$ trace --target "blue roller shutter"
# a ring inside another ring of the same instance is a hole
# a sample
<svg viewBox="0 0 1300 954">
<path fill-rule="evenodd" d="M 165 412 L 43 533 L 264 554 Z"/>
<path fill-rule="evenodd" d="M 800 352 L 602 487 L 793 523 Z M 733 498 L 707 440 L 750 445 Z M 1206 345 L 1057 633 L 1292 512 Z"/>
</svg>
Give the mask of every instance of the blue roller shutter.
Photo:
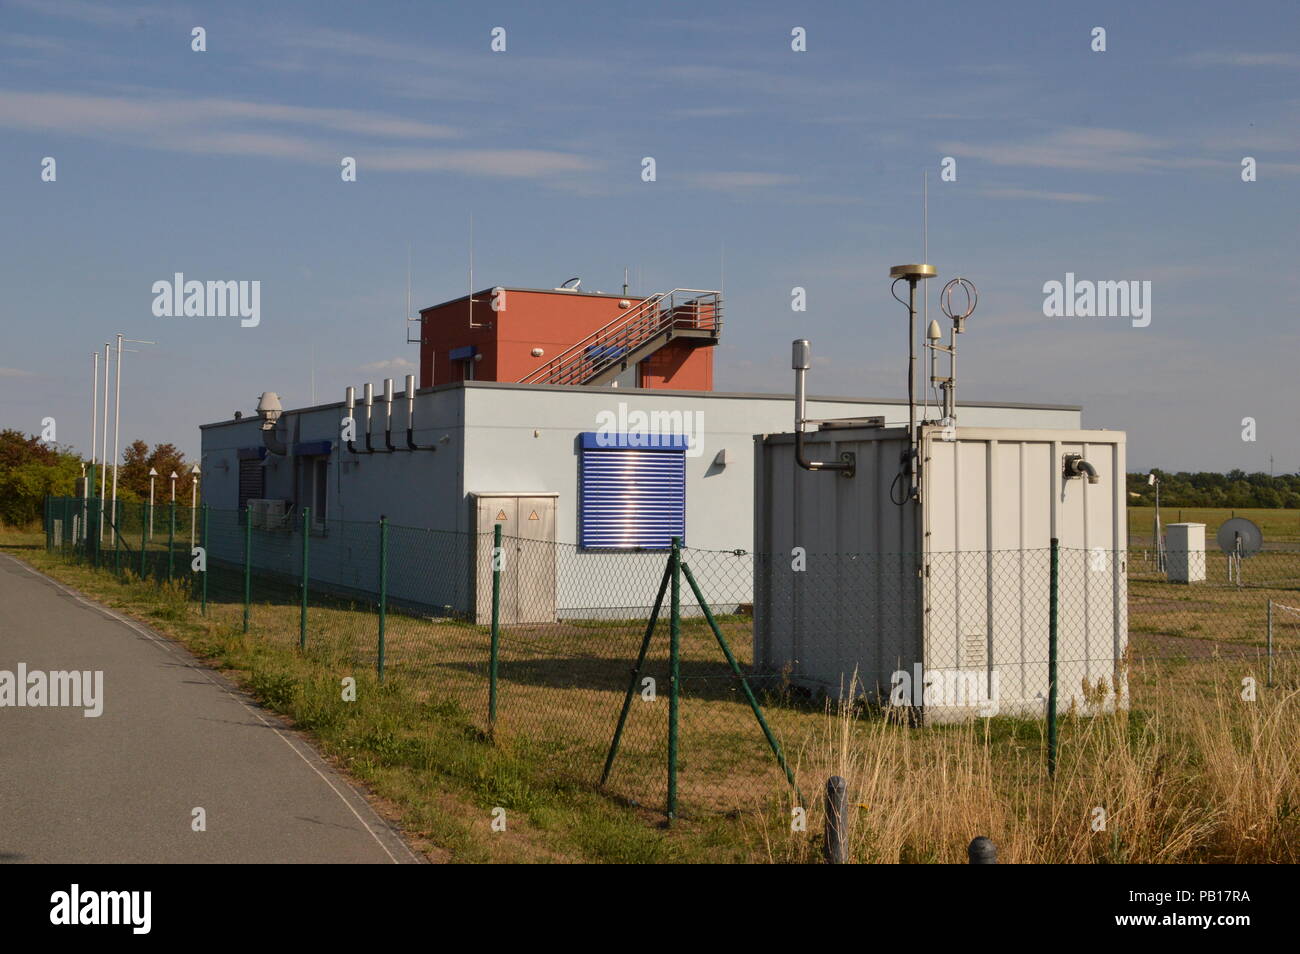
<svg viewBox="0 0 1300 954">
<path fill-rule="evenodd" d="M 670 549 L 672 536 L 685 537 L 685 438 L 680 435 L 665 435 L 583 433 L 581 455 L 579 538 L 583 549 Z"/>
</svg>

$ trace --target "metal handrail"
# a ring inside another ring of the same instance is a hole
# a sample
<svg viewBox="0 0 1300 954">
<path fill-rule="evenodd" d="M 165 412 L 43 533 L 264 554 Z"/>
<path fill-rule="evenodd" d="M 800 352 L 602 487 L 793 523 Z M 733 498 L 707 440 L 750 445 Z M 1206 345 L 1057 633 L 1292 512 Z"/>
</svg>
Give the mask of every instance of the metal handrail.
<svg viewBox="0 0 1300 954">
<path fill-rule="evenodd" d="M 678 288 L 649 297 L 522 378 L 519 383 L 580 384 L 619 361 L 642 344 L 667 329 L 684 328 L 720 332 L 722 320 L 722 301 L 720 291 Z M 594 348 L 604 352 L 613 349 L 615 353 L 592 353 Z"/>
<path fill-rule="evenodd" d="M 536 369 L 528 375 L 521 379 L 519 383 L 535 383 L 534 379 L 550 369 L 559 367 L 569 358 L 580 353 L 587 344 L 615 326 L 634 319 L 652 308 L 657 309 L 658 304 L 672 292 L 663 292 L 643 299 L 625 312 Z"/>
</svg>

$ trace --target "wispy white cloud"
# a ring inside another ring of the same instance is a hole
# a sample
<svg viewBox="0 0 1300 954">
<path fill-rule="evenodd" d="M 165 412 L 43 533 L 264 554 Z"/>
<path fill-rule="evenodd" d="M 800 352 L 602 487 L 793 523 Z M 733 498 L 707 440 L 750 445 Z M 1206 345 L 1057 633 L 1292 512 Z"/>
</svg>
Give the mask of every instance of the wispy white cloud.
<svg viewBox="0 0 1300 954">
<path fill-rule="evenodd" d="M 728 118 L 744 115 L 750 111 L 746 108 L 731 106 L 723 107 L 690 107 L 669 110 L 668 114 L 671 118 L 690 119 L 705 119 Z"/>
<path fill-rule="evenodd" d="M 586 172 L 598 167 L 597 163 L 584 157 L 568 153 L 536 149 L 406 149 L 394 150 L 357 151 L 357 159 L 368 168 L 392 172 L 456 172 L 494 177 L 539 178 L 562 174 Z"/>
<path fill-rule="evenodd" d="M 34 377 L 35 373 L 27 370 L 5 367 L 0 367 L 0 377 Z"/>
<path fill-rule="evenodd" d="M 999 165 L 1062 169 L 1097 172 L 1145 172 L 1166 169 L 1225 169 L 1236 164 L 1226 159 L 1189 155 L 1189 147 L 1141 133 L 1118 129 L 1083 127 L 1067 127 L 1043 136 L 1018 141 L 1006 140 L 995 142 L 951 141 L 939 144 L 944 153 L 960 157 L 975 158 Z"/>
<path fill-rule="evenodd" d="M 401 357 L 394 358 L 367 363 L 360 366 L 360 370 L 367 372 L 393 371 L 397 372 L 414 370 L 418 368 L 417 363 Z"/>
<path fill-rule="evenodd" d="M 493 177 L 541 178 L 589 171 L 597 167 L 595 162 L 573 153 L 543 149 L 417 148 L 391 145 L 391 140 L 445 140 L 459 138 L 462 132 L 448 126 L 379 113 L 212 98 L 186 99 L 144 95 L 134 97 L 0 91 L 0 128 L 64 132 L 174 152 L 211 155 L 238 155 L 337 164 L 341 155 L 357 156 L 363 171 L 402 172 L 452 172 Z M 304 127 L 314 136 L 302 136 L 284 127 Z"/>
<path fill-rule="evenodd" d="M 65 41 L 51 37 L 15 33 L 0 34 L 0 44 L 14 48 L 47 53 L 59 53 L 67 50 L 68 46 Z"/>
<path fill-rule="evenodd" d="M 1206 67 L 1221 66 L 1252 68 L 1267 68 L 1300 69 L 1300 53 L 1292 52 L 1242 52 L 1202 51 L 1183 58 L 1181 61 L 1189 65 Z"/>
<path fill-rule="evenodd" d="M 240 122 L 295 125 L 359 135 L 397 138 L 447 139 L 461 134 L 447 126 L 375 113 L 333 108 L 309 107 L 214 98 L 184 98 L 106 96 L 0 90 L 0 125 L 16 128 L 54 130 L 74 132 L 87 130 L 147 133 L 163 127 L 173 131 L 184 126 L 199 129 Z"/>
<path fill-rule="evenodd" d="M 150 4 L 111 2 L 92 2 L 88 0 L 7 0 L 7 6 L 23 9 L 29 12 L 101 27 L 124 27 L 137 26 L 142 22 L 161 19 L 173 22 L 190 22 L 194 19 L 184 6 L 177 4 Z"/>
<path fill-rule="evenodd" d="M 690 184 L 700 188 L 723 190 L 768 188 L 793 184 L 799 181 L 797 177 L 784 174 L 749 171 L 714 171 L 688 174 L 685 178 Z"/>
<path fill-rule="evenodd" d="M 1095 194 L 1071 192 L 1059 192 L 1020 188 L 989 188 L 979 190 L 979 194 L 990 198 L 1036 200 L 1075 203 L 1085 203 L 1105 201 L 1105 197 Z"/>
</svg>

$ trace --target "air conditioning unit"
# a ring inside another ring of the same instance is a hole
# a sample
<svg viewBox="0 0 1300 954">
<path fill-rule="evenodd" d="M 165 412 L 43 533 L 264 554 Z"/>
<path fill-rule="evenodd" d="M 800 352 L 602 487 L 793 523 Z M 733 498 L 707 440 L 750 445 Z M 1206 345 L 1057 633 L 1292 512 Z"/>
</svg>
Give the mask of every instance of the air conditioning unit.
<svg viewBox="0 0 1300 954">
<path fill-rule="evenodd" d="M 271 530 L 286 528 L 286 518 L 289 507 L 289 501 L 282 499 L 271 499 L 251 498 L 247 501 L 250 523 L 253 528 Z"/>
<path fill-rule="evenodd" d="M 264 510 L 264 522 L 266 529 L 270 530 L 286 528 L 286 517 L 288 512 L 289 502 L 283 499 L 264 499 L 262 502 Z"/>
</svg>

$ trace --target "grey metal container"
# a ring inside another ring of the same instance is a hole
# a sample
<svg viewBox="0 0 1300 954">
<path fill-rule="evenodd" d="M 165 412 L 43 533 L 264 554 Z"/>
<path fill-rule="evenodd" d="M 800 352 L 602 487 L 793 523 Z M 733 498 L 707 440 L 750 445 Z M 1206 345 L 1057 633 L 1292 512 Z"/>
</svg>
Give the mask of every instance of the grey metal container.
<svg viewBox="0 0 1300 954">
<path fill-rule="evenodd" d="M 1124 652 L 1127 646 L 1125 435 L 1116 431 L 921 426 L 919 430 L 919 499 L 907 499 L 908 478 L 898 476 L 908 445 L 907 428 L 835 428 L 807 434 L 809 457 L 836 461 L 847 450 L 857 458 L 854 477 L 804 470 L 795 465 L 794 434 L 758 435 L 755 446 L 755 664 L 762 671 L 785 673 L 792 682 L 812 689 L 917 705 L 927 721 L 948 721 L 983 713 L 1043 715 L 1048 683 L 1048 612 L 1051 539 L 1060 541 L 1059 710 L 1093 710 L 1125 704 Z M 1080 455 L 1096 469 L 1098 483 L 1066 475 L 1066 455 Z"/>
</svg>

